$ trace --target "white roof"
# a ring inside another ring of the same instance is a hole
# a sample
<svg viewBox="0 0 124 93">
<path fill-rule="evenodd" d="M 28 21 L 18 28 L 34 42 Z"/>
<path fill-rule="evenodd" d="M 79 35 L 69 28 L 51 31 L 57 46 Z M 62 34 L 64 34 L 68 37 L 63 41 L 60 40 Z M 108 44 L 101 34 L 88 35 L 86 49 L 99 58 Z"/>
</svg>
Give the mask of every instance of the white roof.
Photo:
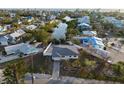
<svg viewBox="0 0 124 93">
<path fill-rule="evenodd" d="M 67 16 L 62 19 L 66 20 L 68 22 L 74 20 L 68 16 Z"/>
<path fill-rule="evenodd" d="M 30 25 L 26 27 L 27 29 L 32 30 L 36 29 L 38 27 L 34 25 Z"/>
<path fill-rule="evenodd" d="M 26 33 L 21 29 L 20 29 L 16 31 L 15 32 L 10 34 L 11 37 L 15 38 L 20 36 Z"/>
<path fill-rule="evenodd" d="M 80 26 L 86 26 L 90 27 L 90 25 L 86 23 L 81 23 L 77 25 Z"/>
<path fill-rule="evenodd" d="M 95 31 L 83 31 L 83 34 L 86 35 L 97 35 L 97 32 Z"/>
<path fill-rule="evenodd" d="M 103 41 L 101 38 L 95 37 L 94 37 L 96 40 Z"/>
</svg>

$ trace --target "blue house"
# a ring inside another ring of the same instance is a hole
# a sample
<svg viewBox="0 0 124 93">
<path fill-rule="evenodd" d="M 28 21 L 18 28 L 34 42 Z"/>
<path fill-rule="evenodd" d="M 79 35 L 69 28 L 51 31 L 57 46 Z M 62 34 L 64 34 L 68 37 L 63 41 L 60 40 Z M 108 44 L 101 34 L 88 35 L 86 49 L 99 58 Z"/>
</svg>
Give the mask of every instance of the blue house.
<svg viewBox="0 0 124 93">
<path fill-rule="evenodd" d="M 85 36 L 96 36 L 97 34 L 97 32 L 95 31 L 82 31 L 81 34 L 83 34 Z"/>
<path fill-rule="evenodd" d="M 121 21 L 123 20 L 119 20 L 114 17 L 108 16 L 110 17 L 106 17 L 104 18 L 106 22 L 107 20 L 110 24 L 111 23 L 118 28 L 123 28 L 124 26 L 124 22 Z"/>
<path fill-rule="evenodd" d="M 0 36 L 0 46 L 4 46 L 8 45 L 8 39 L 4 36 Z"/>
<path fill-rule="evenodd" d="M 90 17 L 88 16 L 82 16 L 84 17 L 78 18 L 78 22 L 79 24 L 82 23 L 90 24 Z"/>
<path fill-rule="evenodd" d="M 82 16 L 84 17 L 78 18 L 78 26 L 79 30 L 82 30 L 80 31 L 85 30 L 91 30 L 90 21 L 90 17 L 88 16 Z"/>
<path fill-rule="evenodd" d="M 78 26 L 79 30 L 83 31 L 87 30 L 91 30 L 91 26 L 89 24 L 83 23 L 82 23 L 78 24 Z"/>
<path fill-rule="evenodd" d="M 101 39 L 97 37 L 83 37 L 80 39 L 80 43 L 81 42 L 83 47 L 86 47 L 91 46 L 96 49 L 104 49 L 105 45 L 103 44 L 102 39 Z"/>
<path fill-rule="evenodd" d="M 30 19 L 32 19 L 32 16 L 28 16 L 27 18 Z"/>
</svg>

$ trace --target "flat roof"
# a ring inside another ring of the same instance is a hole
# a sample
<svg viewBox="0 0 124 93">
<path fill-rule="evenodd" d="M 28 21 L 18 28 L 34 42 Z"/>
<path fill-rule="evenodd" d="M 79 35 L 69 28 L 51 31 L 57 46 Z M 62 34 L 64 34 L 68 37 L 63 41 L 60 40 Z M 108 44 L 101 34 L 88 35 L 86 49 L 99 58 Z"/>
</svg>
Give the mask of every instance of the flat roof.
<svg viewBox="0 0 124 93">
<path fill-rule="evenodd" d="M 67 56 L 77 56 L 78 55 L 78 51 L 77 50 L 74 46 L 66 45 L 59 45 L 57 46 L 58 45 L 54 46 L 52 53 L 52 57 L 56 57 Z"/>
</svg>

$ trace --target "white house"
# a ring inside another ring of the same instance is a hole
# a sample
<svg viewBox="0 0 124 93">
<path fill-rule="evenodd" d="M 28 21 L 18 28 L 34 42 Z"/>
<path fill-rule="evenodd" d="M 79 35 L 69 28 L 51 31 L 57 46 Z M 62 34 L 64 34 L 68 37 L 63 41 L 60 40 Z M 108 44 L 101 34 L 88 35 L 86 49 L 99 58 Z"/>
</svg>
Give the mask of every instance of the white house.
<svg viewBox="0 0 124 93">
<path fill-rule="evenodd" d="M 25 34 L 25 33 L 26 32 L 21 29 L 20 29 L 16 31 L 15 32 L 10 34 L 10 36 L 14 39 L 15 39 Z"/>
<path fill-rule="evenodd" d="M 67 16 L 63 18 L 66 22 L 68 22 L 73 20 L 75 19 L 70 18 L 72 17 Z"/>
<path fill-rule="evenodd" d="M 9 13 L 10 17 L 15 17 L 16 15 L 16 13 Z"/>
<path fill-rule="evenodd" d="M 0 26 L 0 32 L 3 32 L 7 30 L 7 26 Z"/>
<path fill-rule="evenodd" d="M 91 30 L 92 27 L 88 24 L 86 23 L 80 23 L 79 25 L 78 23 L 78 27 L 81 31 L 84 30 Z"/>
<path fill-rule="evenodd" d="M 38 27 L 34 25 L 30 25 L 26 27 L 26 29 L 31 30 L 33 30 L 37 28 Z"/>
</svg>

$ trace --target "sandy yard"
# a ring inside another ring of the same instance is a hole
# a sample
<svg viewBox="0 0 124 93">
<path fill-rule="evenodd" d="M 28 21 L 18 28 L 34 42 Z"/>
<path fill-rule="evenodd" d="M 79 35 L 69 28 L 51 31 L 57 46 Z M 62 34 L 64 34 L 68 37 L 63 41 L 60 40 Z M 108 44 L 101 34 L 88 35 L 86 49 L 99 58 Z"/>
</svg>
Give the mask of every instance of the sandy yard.
<svg viewBox="0 0 124 93">
<path fill-rule="evenodd" d="M 0 85 L 2 83 L 3 77 L 2 78 L 3 73 L 2 75 L 3 69 L 0 69 Z"/>
<path fill-rule="evenodd" d="M 118 51 L 110 48 L 108 49 L 107 49 L 110 53 L 110 55 L 112 63 L 116 63 L 120 61 L 123 61 L 124 63 L 124 53 Z"/>
</svg>

